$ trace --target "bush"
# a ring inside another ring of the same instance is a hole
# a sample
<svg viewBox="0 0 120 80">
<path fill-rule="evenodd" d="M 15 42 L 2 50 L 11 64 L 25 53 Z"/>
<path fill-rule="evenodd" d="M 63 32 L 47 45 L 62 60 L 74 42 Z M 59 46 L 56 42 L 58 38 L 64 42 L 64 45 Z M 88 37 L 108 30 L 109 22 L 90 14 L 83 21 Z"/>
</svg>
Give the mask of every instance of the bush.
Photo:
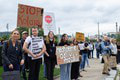
<svg viewBox="0 0 120 80">
<path fill-rule="evenodd" d="M 117 39 L 116 37 L 117 42 L 120 42 L 120 34 L 117 34 Z"/>
<path fill-rule="evenodd" d="M 0 46 L 0 66 L 2 66 L 2 59 L 1 54 L 2 50 L 2 46 Z"/>
</svg>

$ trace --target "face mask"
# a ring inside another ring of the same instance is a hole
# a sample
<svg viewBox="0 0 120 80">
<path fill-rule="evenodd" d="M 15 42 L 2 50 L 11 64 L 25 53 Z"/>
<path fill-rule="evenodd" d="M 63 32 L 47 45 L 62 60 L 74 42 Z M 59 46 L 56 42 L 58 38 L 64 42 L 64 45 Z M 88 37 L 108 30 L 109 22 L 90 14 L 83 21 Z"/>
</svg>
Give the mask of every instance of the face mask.
<svg viewBox="0 0 120 80">
<path fill-rule="evenodd" d="M 53 39 L 50 39 L 50 41 L 53 41 Z"/>
</svg>

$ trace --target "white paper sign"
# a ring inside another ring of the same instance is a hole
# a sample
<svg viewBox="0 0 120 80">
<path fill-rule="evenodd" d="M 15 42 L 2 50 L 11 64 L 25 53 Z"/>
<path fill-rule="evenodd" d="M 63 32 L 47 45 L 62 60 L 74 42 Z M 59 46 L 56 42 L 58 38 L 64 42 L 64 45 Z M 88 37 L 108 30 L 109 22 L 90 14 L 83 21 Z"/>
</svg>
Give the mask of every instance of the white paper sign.
<svg viewBox="0 0 120 80">
<path fill-rule="evenodd" d="M 32 47 L 31 48 L 33 53 L 35 54 L 39 54 L 41 51 L 43 47 L 43 38 L 37 37 L 38 38 L 34 37 L 36 38 L 32 38 L 32 42 L 31 43 Z M 44 56 L 41 56 L 37 58 L 32 58 L 32 60 L 42 58 Z"/>
<path fill-rule="evenodd" d="M 53 31 L 54 34 L 56 34 L 56 29 L 55 22 L 55 18 L 53 13 L 44 13 L 43 19 L 43 23 L 44 35 L 48 35 L 49 31 Z"/>
</svg>

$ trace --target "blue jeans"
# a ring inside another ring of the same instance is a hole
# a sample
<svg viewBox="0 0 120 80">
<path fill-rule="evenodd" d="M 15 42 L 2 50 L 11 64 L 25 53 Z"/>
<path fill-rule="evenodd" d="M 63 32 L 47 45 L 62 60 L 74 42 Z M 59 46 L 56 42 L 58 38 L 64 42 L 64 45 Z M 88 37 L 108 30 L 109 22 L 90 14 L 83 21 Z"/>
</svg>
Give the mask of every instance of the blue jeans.
<svg viewBox="0 0 120 80">
<path fill-rule="evenodd" d="M 46 65 L 44 62 L 44 77 L 47 77 Z"/>
<path fill-rule="evenodd" d="M 86 58 L 87 66 L 89 66 L 89 62 L 88 55 L 87 53 L 87 60 Z"/>
<path fill-rule="evenodd" d="M 60 80 L 71 80 L 71 63 L 66 63 L 68 64 L 61 64 L 60 67 Z"/>
<path fill-rule="evenodd" d="M 100 50 L 97 50 L 96 48 L 96 55 L 99 60 L 99 55 L 101 54 Z"/>
<path fill-rule="evenodd" d="M 13 64 L 13 69 L 11 69 L 10 70 L 9 65 L 7 65 L 3 64 L 3 66 L 4 72 L 11 71 L 15 71 L 13 70 L 18 71 L 20 71 L 20 65 L 18 64 Z"/>
<path fill-rule="evenodd" d="M 82 61 L 80 65 L 80 68 L 83 69 L 85 68 L 85 64 L 87 60 L 88 56 L 88 54 L 87 53 L 83 53 L 82 56 Z"/>
</svg>

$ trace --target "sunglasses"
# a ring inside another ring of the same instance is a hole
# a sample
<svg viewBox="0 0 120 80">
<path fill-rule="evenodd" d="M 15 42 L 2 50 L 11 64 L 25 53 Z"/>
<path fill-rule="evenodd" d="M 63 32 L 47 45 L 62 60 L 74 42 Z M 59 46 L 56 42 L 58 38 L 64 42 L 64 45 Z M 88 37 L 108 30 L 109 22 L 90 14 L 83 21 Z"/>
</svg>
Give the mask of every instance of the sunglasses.
<svg viewBox="0 0 120 80">
<path fill-rule="evenodd" d="M 19 35 L 19 33 L 12 33 L 15 35 Z"/>
</svg>

